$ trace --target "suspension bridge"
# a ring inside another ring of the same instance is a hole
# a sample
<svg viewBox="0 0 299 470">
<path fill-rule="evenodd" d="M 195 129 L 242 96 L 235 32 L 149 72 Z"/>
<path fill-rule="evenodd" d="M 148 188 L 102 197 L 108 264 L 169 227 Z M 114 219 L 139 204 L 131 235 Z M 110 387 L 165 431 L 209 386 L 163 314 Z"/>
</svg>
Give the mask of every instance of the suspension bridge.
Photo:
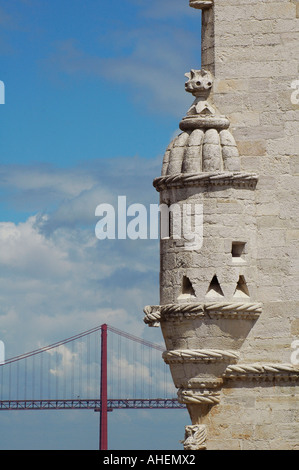
<svg viewBox="0 0 299 470">
<path fill-rule="evenodd" d="M 108 412 L 119 409 L 180 409 L 186 407 L 177 401 L 175 390 L 168 367 L 161 358 L 164 348 L 160 345 L 145 340 L 108 325 L 104 324 L 58 342 L 9 359 L 0 365 L 0 410 L 51 410 L 90 409 L 100 413 L 99 450 L 108 450 Z"/>
</svg>

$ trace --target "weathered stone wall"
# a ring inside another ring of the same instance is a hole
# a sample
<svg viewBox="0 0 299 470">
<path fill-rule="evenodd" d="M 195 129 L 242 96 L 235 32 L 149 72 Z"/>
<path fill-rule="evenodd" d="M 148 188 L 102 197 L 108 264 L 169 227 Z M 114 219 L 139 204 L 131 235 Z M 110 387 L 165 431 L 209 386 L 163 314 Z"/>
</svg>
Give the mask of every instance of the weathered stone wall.
<svg viewBox="0 0 299 470">
<path fill-rule="evenodd" d="M 147 323 L 161 326 L 167 349 L 163 357 L 170 367 L 180 401 L 186 403 L 192 423 L 186 430 L 185 449 L 299 449 L 299 366 L 292 361 L 292 342 L 299 339 L 299 91 L 299 2 L 295 0 L 216 0 L 212 1 L 190 0 L 190 4 L 202 10 L 202 71 L 191 71 L 187 88 L 197 98 L 181 123 L 182 135 L 174 140 L 165 154 L 161 177 L 153 183 L 160 192 L 160 202 L 168 205 L 203 204 L 203 243 L 200 248 L 188 249 L 185 240 L 161 239 L 160 305 L 145 309 Z M 222 142 L 223 127 L 233 135 L 228 148 Z M 193 129 L 200 135 L 200 145 L 194 146 Z M 215 84 L 209 83 L 206 72 L 213 73 Z M 227 168 L 227 154 L 232 157 Z M 226 117 L 231 126 L 226 127 Z"/>
<path fill-rule="evenodd" d="M 231 120 L 231 128 L 240 152 L 242 170 L 256 171 L 259 175 L 256 197 L 258 285 L 257 297 L 264 305 L 263 315 L 253 331 L 248 346 L 244 350 L 244 355 L 251 360 L 273 360 L 290 361 L 292 339 L 299 339 L 299 104 L 292 104 L 291 97 L 293 92 L 292 83 L 299 78 L 299 25 L 298 2 L 287 0 L 276 1 L 244 0 L 215 0 L 215 6 L 202 14 L 214 17 L 213 57 L 215 72 L 214 103 Z"/>
<path fill-rule="evenodd" d="M 234 383 L 231 388 L 224 388 L 221 395 L 220 404 L 214 407 L 207 412 L 203 410 L 202 423 L 206 424 L 208 437 L 207 442 L 207 449 L 212 450 L 299 450 L 299 420 L 298 397 L 293 386 L 288 385 L 274 386 L 270 383 L 258 384 L 254 382 L 244 388 L 241 384 Z"/>
<path fill-rule="evenodd" d="M 256 249 L 257 262 L 255 299 L 263 303 L 263 312 L 241 347 L 241 362 L 290 362 L 292 341 L 299 339 L 299 104 L 292 102 L 292 83 L 299 78 L 299 2 L 287 0 L 214 0 L 214 9 L 203 10 L 203 22 L 211 21 L 204 29 L 202 65 L 215 73 L 214 104 L 231 120 L 231 130 L 236 140 L 241 157 L 241 170 L 255 171 L 260 175 L 255 195 L 256 201 L 257 244 Z M 251 387 L 234 387 L 224 390 L 220 403 L 207 417 L 209 432 L 214 434 L 208 442 L 208 448 L 298 448 L 299 444 L 299 390 L 298 386 L 265 386 L 253 383 Z"/>
<path fill-rule="evenodd" d="M 161 192 L 161 203 L 166 202 L 171 205 L 178 204 L 181 208 L 181 214 L 183 214 L 183 205 L 188 204 L 195 209 L 197 205 L 202 205 L 203 211 L 203 236 L 202 245 L 199 249 L 187 250 L 185 244 L 179 240 L 169 239 L 161 240 L 161 260 L 160 275 L 161 289 L 160 300 L 161 304 L 175 303 L 184 299 L 182 289 L 182 280 L 185 275 L 191 282 L 197 301 L 204 301 L 208 299 L 206 295 L 213 277 L 216 276 L 223 292 L 224 299 L 231 302 L 240 300 L 236 289 L 241 273 L 244 277 L 250 294 L 247 300 L 258 301 L 257 289 L 256 248 L 255 192 L 251 189 L 229 188 L 221 187 L 216 190 L 207 191 L 196 187 L 178 189 L 172 192 L 166 191 Z M 232 257 L 232 242 L 246 242 L 243 253 L 239 256 Z M 241 295 L 241 301 L 244 299 L 245 295 Z M 216 299 L 221 298 L 220 294 Z"/>
</svg>

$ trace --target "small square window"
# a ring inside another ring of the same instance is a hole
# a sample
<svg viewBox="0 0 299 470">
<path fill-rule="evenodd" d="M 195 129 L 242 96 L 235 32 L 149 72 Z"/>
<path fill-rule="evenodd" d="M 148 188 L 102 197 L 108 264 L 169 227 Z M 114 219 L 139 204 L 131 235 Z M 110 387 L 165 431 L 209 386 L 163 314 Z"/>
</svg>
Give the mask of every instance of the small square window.
<svg viewBox="0 0 299 470">
<path fill-rule="evenodd" d="M 231 249 L 232 257 L 235 258 L 242 258 L 242 255 L 244 255 L 246 242 L 232 242 L 232 251 Z"/>
</svg>

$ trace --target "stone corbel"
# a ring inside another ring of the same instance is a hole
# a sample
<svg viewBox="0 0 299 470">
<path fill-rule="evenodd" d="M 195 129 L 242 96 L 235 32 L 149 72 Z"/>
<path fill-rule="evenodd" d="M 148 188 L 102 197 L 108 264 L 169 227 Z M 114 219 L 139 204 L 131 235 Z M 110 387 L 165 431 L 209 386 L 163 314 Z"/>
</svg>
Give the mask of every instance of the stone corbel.
<svg viewBox="0 0 299 470">
<path fill-rule="evenodd" d="M 196 9 L 201 9 L 208 8 L 213 6 L 213 0 L 189 0 L 189 4 L 191 8 L 192 7 Z"/>
<path fill-rule="evenodd" d="M 206 450 L 206 441 L 207 437 L 206 426 L 204 425 L 187 425 L 189 426 L 185 426 L 185 437 L 184 441 L 180 441 L 182 442 L 184 446 L 184 450 Z"/>
</svg>

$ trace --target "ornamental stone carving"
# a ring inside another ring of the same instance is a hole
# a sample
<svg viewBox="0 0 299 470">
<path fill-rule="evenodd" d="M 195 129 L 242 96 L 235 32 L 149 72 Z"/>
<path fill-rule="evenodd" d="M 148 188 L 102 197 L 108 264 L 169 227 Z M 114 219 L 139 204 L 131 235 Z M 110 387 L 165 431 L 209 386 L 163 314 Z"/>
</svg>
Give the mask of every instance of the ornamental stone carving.
<svg viewBox="0 0 299 470">
<path fill-rule="evenodd" d="M 175 350 L 165 351 L 162 356 L 164 360 L 167 364 L 174 363 L 192 362 L 203 363 L 228 362 L 236 362 L 239 358 L 239 354 L 235 351 L 225 350 L 209 349 L 203 350 L 188 349 L 186 350 Z"/>
<path fill-rule="evenodd" d="M 214 80 L 213 76 L 210 72 L 203 69 L 197 70 L 191 69 L 190 73 L 186 73 L 185 75 L 189 80 L 185 84 L 185 90 L 190 93 L 196 98 L 194 102 L 188 111 L 186 115 L 211 115 L 215 114 L 215 110 L 208 101 L 208 99 Z"/>
<path fill-rule="evenodd" d="M 185 84 L 185 90 L 193 95 L 195 99 L 193 103 L 180 123 L 180 128 L 183 132 L 174 139 L 166 150 L 163 162 L 162 171 L 162 177 L 184 174 L 196 174 L 205 173 L 206 175 L 212 172 L 240 172 L 240 162 L 238 149 L 234 138 L 229 130 L 230 122 L 226 117 L 219 114 L 209 99 L 214 79 L 211 73 L 205 69 L 197 70 L 191 69 L 190 73 L 186 74 L 188 80 Z"/>
<path fill-rule="evenodd" d="M 188 405 L 207 405 L 212 406 L 217 405 L 220 401 L 220 396 L 219 392 L 213 390 L 205 389 L 206 390 L 200 389 L 196 390 L 192 389 L 186 389 L 180 388 L 178 391 L 178 402 Z"/>
<path fill-rule="evenodd" d="M 207 437 L 206 426 L 204 425 L 189 425 L 185 427 L 185 437 L 184 441 L 182 441 L 184 448 L 184 450 L 205 450 L 206 448 L 206 441 Z"/>
<path fill-rule="evenodd" d="M 254 320 L 258 319 L 262 312 L 262 303 L 238 302 L 212 302 L 204 304 L 200 303 L 178 304 L 172 304 L 160 306 L 148 306 L 144 307 L 144 314 L 145 312 L 144 322 L 150 326 L 157 327 L 160 325 L 161 319 L 169 321 L 181 321 L 184 319 L 201 317 L 230 319 L 243 320 Z"/>
<path fill-rule="evenodd" d="M 251 381 L 265 381 L 269 382 L 273 381 L 284 382 L 299 382 L 299 368 L 291 364 L 270 364 L 257 363 L 253 364 L 245 364 L 229 365 L 226 370 L 223 376 L 224 379 L 232 380 Z"/>
</svg>

